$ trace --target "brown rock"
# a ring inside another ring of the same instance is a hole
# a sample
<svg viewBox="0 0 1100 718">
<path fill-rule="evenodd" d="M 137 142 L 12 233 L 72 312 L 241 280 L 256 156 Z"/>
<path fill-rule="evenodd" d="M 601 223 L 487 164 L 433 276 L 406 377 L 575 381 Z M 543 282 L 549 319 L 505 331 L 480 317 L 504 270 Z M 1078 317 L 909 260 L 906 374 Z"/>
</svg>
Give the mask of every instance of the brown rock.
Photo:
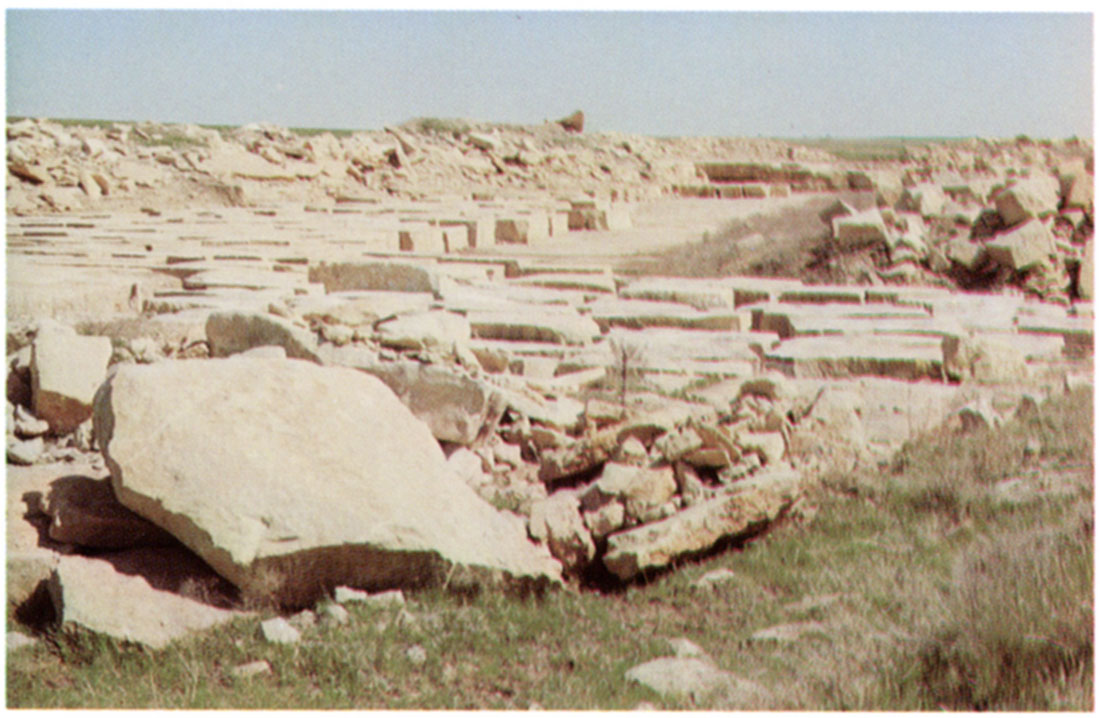
<svg viewBox="0 0 1100 718">
<path fill-rule="evenodd" d="M 177 541 L 167 532 L 134 513 L 117 501 L 107 479 L 98 480 L 82 476 L 65 476 L 54 481 L 46 498 L 45 512 L 51 517 L 49 536 L 56 541 L 89 547 L 119 549 L 132 547 L 174 545 Z"/>
<path fill-rule="evenodd" d="M 32 184 L 37 185 L 45 184 L 51 182 L 52 178 L 43 168 L 37 167 L 21 162 L 9 162 L 8 167 L 9 171 L 15 176 Z"/>
<path fill-rule="evenodd" d="M 563 127 L 566 131 L 578 133 L 583 132 L 585 117 L 583 111 L 578 110 L 568 116 L 560 119 L 556 122 Z"/>
</svg>

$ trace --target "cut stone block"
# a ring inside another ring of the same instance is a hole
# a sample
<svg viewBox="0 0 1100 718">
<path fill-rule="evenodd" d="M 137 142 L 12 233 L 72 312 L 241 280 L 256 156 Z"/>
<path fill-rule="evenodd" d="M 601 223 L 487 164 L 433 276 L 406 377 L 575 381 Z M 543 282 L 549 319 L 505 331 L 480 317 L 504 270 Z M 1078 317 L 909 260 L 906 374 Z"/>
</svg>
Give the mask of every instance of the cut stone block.
<svg viewBox="0 0 1100 718">
<path fill-rule="evenodd" d="M 401 251 L 436 254 L 444 254 L 453 250 L 449 247 L 448 236 L 445 230 L 434 227 L 422 227 L 398 230 L 398 244 Z"/>
<path fill-rule="evenodd" d="M 317 353 L 317 340 L 312 333 L 274 315 L 242 312 L 220 312 L 209 315 L 205 329 L 211 356 L 216 358 L 225 357 L 262 346 L 283 346 L 289 358 L 307 360 L 321 364 L 321 359 Z"/>
<path fill-rule="evenodd" d="M 749 315 L 721 309 L 701 311 L 690 306 L 669 302 L 638 300 L 601 299 L 587 305 L 593 318 L 605 333 L 612 327 L 635 329 L 659 327 L 700 330 L 748 331 Z"/>
<path fill-rule="evenodd" d="M 549 227 L 548 220 L 544 214 L 540 217 L 516 218 L 502 218 L 496 220 L 494 236 L 496 244 L 518 244 L 531 245 L 547 240 L 549 236 Z"/>
<path fill-rule="evenodd" d="M 1031 218 L 1036 218 L 1058 211 L 1060 185 L 1057 179 L 1047 174 L 1018 180 L 1012 185 L 999 192 L 994 199 L 997 210 L 1006 226 L 1010 227 L 1026 221 Z"/>
<path fill-rule="evenodd" d="M 730 487 L 728 492 L 690 507 L 664 520 L 612 535 L 608 539 L 608 551 L 603 560 L 608 569 L 622 580 L 629 580 L 645 570 L 666 566 L 678 557 L 700 552 L 712 547 L 722 539 L 731 538 L 761 527 L 774 519 L 797 498 L 800 491 L 800 475 L 791 469 L 777 469 L 757 474 Z"/>
<path fill-rule="evenodd" d="M 435 266 L 392 262 L 353 263 L 323 264 L 309 267 L 308 281 L 322 283 L 327 292 L 354 290 L 371 290 L 433 293 L 439 289 L 439 281 L 438 272 Z"/>
<path fill-rule="evenodd" d="M 1048 261 L 1051 254 L 1055 253 L 1053 238 L 1045 225 L 1038 220 L 1031 220 L 997 237 L 985 245 L 985 251 L 990 258 L 1003 266 L 1018 272 L 1028 270 Z"/>
<path fill-rule="evenodd" d="M 296 361 L 232 359 L 121 366 L 97 398 L 94 429 L 111 473 L 115 495 L 127 507 L 170 532 L 243 592 L 290 606 L 309 606 L 338 586 L 375 590 L 458 581 L 492 585 L 501 581 L 535 586 L 557 582 L 557 563 L 527 540 L 522 520 L 496 511 L 449 470 L 437 440 L 380 380 L 357 371 Z"/>
<path fill-rule="evenodd" d="M 568 289 L 611 294 L 615 294 L 616 288 L 614 278 L 608 273 L 595 274 L 591 273 L 576 274 L 566 273 L 542 273 L 510 280 L 509 283 L 516 286 L 525 286 L 544 287 L 554 289 Z"/>
<path fill-rule="evenodd" d="M 494 395 L 493 388 L 465 375 L 438 366 L 421 364 L 415 361 L 400 361 L 375 364 L 361 369 L 383 381 L 416 417 L 426 424 L 436 439 L 468 445 L 476 440 L 483 427 L 491 421 L 495 412 L 503 409 L 502 400 Z"/>
<path fill-rule="evenodd" d="M 733 295 L 728 284 L 719 281 L 711 280 L 679 278 L 675 279 L 663 278 L 645 278 L 636 281 L 621 289 L 619 293 L 623 298 L 652 300 L 685 304 L 701 310 L 716 309 L 733 309 Z"/>
<path fill-rule="evenodd" d="M 859 335 L 839 337 L 810 337 L 793 339 L 783 342 L 777 347 L 765 352 L 764 363 L 767 368 L 777 369 L 789 376 L 800 378 L 839 378 L 869 375 L 914 380 L 925 378 L 942 379 L 943 354 L 940 340 L 885 336 L 864 337 Z"/>
<path fill-rule="evenodd" d="M 79 336 L 69 327 L 51 322 L 43 322 L 32 345 L 31 372 L 32 410 L 35 416 L 48 422 L 52 433 L 57 434 L 70 433 L 91 416 L 93 399 L 98 388 L 105 378 L 112 351 L 110 338 Z"/>
<path fill-rule="evenodd" d="M 498 311 L 472 311 L 467 316 L 471 326 L 472 335 L 477 338 L 576 345 L 586 345 L 601 334 L 599 327 L 590 317 L 582 316 L 572 311 L 558 311 L 554 312 L 528 307 L 523 313 Z"/>
<path fill-rule="evenodd" d="M 439 349 L 450 352 L 455 346 L 467 343 L 471 336 L 471 329 L 468 319 L 456 313 L 435 311 L 416 314 L 409 314 L 379 323 L 377 329 L 382 345 L 395 348 L 413 350 Z"/>
<path fill-rule="evenodd" d="M 885 244 L 887 237 L 887 231 L 882 216 L 878 210 L 874 209 L 848 216 L 833 218 L 833 233 L 834 241 L 842 248 L 848 250 Z"/>
</svg>

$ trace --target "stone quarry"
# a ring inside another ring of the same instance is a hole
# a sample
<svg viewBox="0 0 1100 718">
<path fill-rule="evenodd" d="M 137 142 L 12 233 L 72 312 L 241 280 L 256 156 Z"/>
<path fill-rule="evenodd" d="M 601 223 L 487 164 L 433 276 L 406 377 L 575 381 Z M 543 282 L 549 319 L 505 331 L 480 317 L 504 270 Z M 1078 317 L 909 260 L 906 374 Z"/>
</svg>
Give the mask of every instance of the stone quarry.
<svg viewBox="0 0 1100 718">
<path fill-rule="evenodd" d="M 747 540 L 810 511 L 805 492 L 825 474 L 878 464 L 925 431 L 993 426 L 1043 399 L 1093 381 L 1093 163 L 1090 142 L 975 139 L 908 146 L 904 159 L 844 161 L 820 149 L 775 140 L 673 139 L 586 133 L 581 112 L 533 128 L 423 119 L 378 131 L 305 133 L 259 124 L 227 130 L 146 123 L 77 124 L 24 118 L 7 124 L 7 596 L 18 620 L 97 632 L 155 649 L 261 606 L 296 611 L 328 598 L 439 586 L 452 590 L 534 592 L 622 585 Z M 728 239 L 730 247 L 765 255 L 776 237 L 732 229 L 775 215 L 805 217 L 818 265 L 755 273 L 676 264 L 668 251 Z M 707 690 L 729 682 L 694 656 L 676 656 Z M 654 660 L 631 678 L 658 683 L 667 667 Z"/>
</svg>

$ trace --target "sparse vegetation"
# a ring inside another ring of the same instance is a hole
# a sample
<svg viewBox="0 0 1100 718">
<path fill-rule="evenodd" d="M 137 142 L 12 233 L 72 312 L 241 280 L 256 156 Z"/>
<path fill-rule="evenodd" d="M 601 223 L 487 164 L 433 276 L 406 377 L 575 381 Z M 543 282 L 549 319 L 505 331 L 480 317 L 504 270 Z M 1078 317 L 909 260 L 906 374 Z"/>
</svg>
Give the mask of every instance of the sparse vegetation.
<svg viewBox="0 0 1100 718">
<path fill-rule="evenodd" d="M 312 137 L 328 133 L 338 138 L 349 137 L 353 135 L 356 130 L 346 129 L 316 128 L 309 128 L 293 127 L 288 130 L 297 135 L 304 137 Z"/>
<path fill-rule="evenodd" d="M 838 196 L 821 195 L 808 198 L 802 205 L 732 221 L 715 234 L 707 233 L 699 242 L 673 247 L 654 256 L 636 258 L 627 263 L 625 269 L 642 273 L 703 278 L 742 275 L 805 278 L 809 268 L 819 262 L 821 253 L 826 250 L 832 230 L 818 215 Z M 839 197 L 860 209 L 873 199 L 856 193 L 840 193 Z"/>
<path fill-rule="evenodd" d="M 1091 710 L 1093 705 L 1092 408 L 1089 392 L 1080 391 L 1055 400 L 997 430 L 981 430 L 965 435 L 940 432 L 906 446 L 892 466 L 826 478 L 808 497 L 818 511 L 752 542 L 609 593 L 557 591 L 541 599 L 522 600 L 493 593 L 460 597 L 433 590 L 411 594 L 405 609 L 349 605 L 350 624 L 309 628 L 302 643 L 293 647 L 264 643 L 255 616 L 152 655 L 92 636 L 47 635 L 45 644 L 8 655 L 9 707 L 370 708 L 629 709 L 644 700 L 661 709 L 726 708 L 723 704 L 663 698 L 622 678 L 631 666 L 672 652 L 667 639 L 687 637 L 705 650 L 719 666 L 767 687 L 772 710 Z M 1035 490 L 1021 500 L 1004 501 L 995 490 L 1005 478 L 1033 476 L 1069 490 Z M 818 629 L 792 642 L 752 640 L 759 629 L 792 622 L 816 622 Z M 232 676 L 234 665 L 266 659 L 273 672 L 245 679 Z M 692 583 L 717 567 L 733 570 L 734 580 L 701 590 Z M 416 666 L 405 653 L 416 644 L 426 650 L 427 662 Z M 949 493 L 947 501 L 922 500 L 936 491 Z"/>
<path fill-rule="evenodd" d="M 827 138 L 788 139 L 793 144 L 826 151 L 841 160 L 852 161 L 905 161 L 911 159 L 910 148 L 921 147 L 931 144 L 948 144 L 954 141 L 964 141 L 959 138 L 884 137 L 880 138 Z"/>
<path fill-rule="evenodd" d="M 454 118 L 421 117 L 408 121 L 402 126 L 414 132 L 427 133 L 448 134 L 457 136 L 470 131 L 473 127 L 470 121 L 462 119 Z"/>
</svg>

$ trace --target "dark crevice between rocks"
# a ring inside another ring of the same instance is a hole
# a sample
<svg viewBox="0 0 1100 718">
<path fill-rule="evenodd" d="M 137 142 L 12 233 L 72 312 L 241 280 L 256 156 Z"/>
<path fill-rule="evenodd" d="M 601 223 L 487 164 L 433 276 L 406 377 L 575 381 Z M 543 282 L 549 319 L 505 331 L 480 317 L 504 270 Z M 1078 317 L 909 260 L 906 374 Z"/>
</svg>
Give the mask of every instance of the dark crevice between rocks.
<svg viewBox="0 0 1100 718">
<path fill-rule="evenodd" d="M 549 495 L 563 489 L 575 489 L 594 481 L 600 476 L 604 468 L 605 461 L 582 470 L 578 472 L 569 474 L 550 480 L 543 481 Z"/>
</svg>

